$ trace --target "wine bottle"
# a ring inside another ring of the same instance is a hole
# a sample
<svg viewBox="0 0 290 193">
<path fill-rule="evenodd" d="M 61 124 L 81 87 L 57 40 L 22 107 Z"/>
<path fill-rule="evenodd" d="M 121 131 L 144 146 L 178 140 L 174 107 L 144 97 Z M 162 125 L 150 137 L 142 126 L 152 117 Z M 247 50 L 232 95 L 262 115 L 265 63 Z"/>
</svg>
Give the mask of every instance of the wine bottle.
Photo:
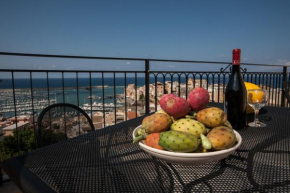
<svg viewBox="0 0 290 193">
<path fill-rule="evenodd" d="M 225 95 L 225 105 L 224 103 L 226 113 L 228 118 L 228 120 L 232 125 L 235 130 L 241 130 L 247 127 L 247 112 L 246 114 L 247 107 L 247 93 L 241 73 L 240 62 L 241 54 L 241 50 L 239 49 L 234 49 L 233 51 L 232 70 L 229 81 L 226 88 Z"/>
</svg>

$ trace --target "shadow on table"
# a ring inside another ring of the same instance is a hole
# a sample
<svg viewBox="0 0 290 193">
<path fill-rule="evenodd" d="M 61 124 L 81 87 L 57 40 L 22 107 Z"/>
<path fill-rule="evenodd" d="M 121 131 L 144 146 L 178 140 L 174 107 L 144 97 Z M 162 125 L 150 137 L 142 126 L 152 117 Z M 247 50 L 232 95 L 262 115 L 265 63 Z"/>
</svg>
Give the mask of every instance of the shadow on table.
<svg viewBox="0 0 290 193">
<path fill-rule="evenodd" d="M 282 186 L 286 186 L 290 184 L 290 182 L 287 177 L 283 177 L 285 172 L 285 168 L 275 162 L 279 161 L 276 156 L 283 157 L 287 157 L 290 153 L 290 151 L 280 150 L 278 149 L 270 150 L 274 147 L 277 148 L 277 144 L 284 145 L 289 137 L 289 133 L 285 133 L 283 134 L 279 133 L 272 136 L 260 143 L 255 146 L 250 150 L 248 150 L 247 164 L 247 168 L 246 170 L 248 179 L 253 186 L 253 188 L 245 191 L 264 191 L 272 189 L 276 187 Z M 272 172 L 265 174 L 266 168 L 268 168 L 267 171 L 271 170 Z M 263 178 L 259 178 L 258 176 L 263 176 Z"/>
<path fill-rule="evenodd" d="M 262 122 L 269 122 L 273 119 L 271 117 L 266 115 L 268 112 L 269 111 L 263 108 L 261 108 L 261 110 L 259 112 L 258 119 Z M 252 114 L 248 114 L 247 117 L 247 121 L 248 123 L 253 122 L 255 117 L 254 113 L 250 113 Z"/>
</svg>

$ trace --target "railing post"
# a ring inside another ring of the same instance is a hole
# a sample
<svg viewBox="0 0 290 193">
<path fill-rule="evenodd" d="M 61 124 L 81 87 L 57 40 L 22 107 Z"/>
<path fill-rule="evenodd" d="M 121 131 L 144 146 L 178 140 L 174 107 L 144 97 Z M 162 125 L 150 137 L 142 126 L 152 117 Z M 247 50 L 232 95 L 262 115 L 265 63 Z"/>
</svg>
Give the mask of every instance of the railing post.
<svg viewBox="0 0 290 193">
<path fill-rule="evenodd" d="M 150 66 L 149 60 L 145 60 L 145 86 L 146 84 L 145 91 L 145 113 L 148 114 L 150 113 L 150 97 L 149 86 L 150 80 L 149 82 L 150 75 L 149 77 L 150 70 L 149 72 Z"/>
<path fill-rule="evenodd" d="M 285 90 L 284 86 L 286 81 L 287 81 L 287 66 L 283 66 L 283 70 L 282 81 L 282 88 L 281 103 L 281 107 L 285 107 Z"/>
</svg>

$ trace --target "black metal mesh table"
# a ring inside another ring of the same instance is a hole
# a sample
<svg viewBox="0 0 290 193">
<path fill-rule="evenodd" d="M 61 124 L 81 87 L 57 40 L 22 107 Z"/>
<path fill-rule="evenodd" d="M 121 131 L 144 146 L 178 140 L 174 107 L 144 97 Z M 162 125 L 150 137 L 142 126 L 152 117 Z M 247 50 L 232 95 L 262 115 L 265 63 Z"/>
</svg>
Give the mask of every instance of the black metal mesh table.
<svg viewBox="0 0 290 193">
<path fill-rule="evenodd" d="M 150 156 L 139 148 L 138 144 L 132 144 L 132 132 L 135 127 L 141 124 L 142 117 L 115 125 L 53 145 L 39 149 L 31 153 L 7 160 L 1 163 L 1 167 L 24 192 L 114 192 L 255 192 L 286 192 L 290 190 L 290 108 L 282 108 L 266 107 L 262 112 L 262 118 L 267 124 L 267 128 L 249 128 L 240 132 L 243 142 L 240 148 L 226 159 L 198 166 L 185 166 L 166 163 Z"/>
</svg>

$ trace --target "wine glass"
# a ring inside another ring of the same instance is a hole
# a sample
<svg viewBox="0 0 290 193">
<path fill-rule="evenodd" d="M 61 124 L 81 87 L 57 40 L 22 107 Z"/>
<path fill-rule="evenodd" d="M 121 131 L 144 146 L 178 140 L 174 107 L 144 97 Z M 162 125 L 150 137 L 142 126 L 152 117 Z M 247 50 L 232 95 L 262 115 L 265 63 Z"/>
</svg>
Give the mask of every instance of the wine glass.
<svg viewBox="0 0 290 193">
<path fill-rule="evenodd" d="M 247 99 L 248 103 L 254 110 L 255 114 L 255 118 L 254 122 L 249 123 L 247 124 L 251 127 L 265 127 L 266 125 L 266 124 L 259 121 L 258 116 L 259 112 L 262 107 L 266 105 L 267 101 L 267 91 L 263 89 L 249 89 L 247 92 Z"/>
</svg>

